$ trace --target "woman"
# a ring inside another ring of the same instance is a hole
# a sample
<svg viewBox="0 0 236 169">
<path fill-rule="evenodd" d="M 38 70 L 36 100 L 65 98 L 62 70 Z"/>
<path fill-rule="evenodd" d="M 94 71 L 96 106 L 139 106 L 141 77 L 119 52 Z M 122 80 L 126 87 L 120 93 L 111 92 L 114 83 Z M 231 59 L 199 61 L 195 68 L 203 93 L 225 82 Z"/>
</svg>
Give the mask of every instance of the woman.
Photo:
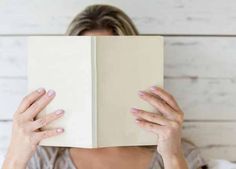
<svg viewBox="0 0 236 169">
<path fill-rule="evenodd" d="M 55 91 L 51 90 L 47 91 L 41 88 L 31 93 L 24 98 L 18 108 L 14 116 L 12 136 L 4 164 L 2 169 L 12 169 L 10 168 L 24 169 L 28 166 L 31 169 L 61 168 L 66 169 L 102 169 L 135 169 L 157 169 L 161 168 L 170 169 L 197 169 L 202 167 L 204 163 L 194 146 L 185 142 L 181 142 L 181 131 L 183 120 L 183 113 L 174 98 L 166 91 L 154 85 L 150 90 L 140 91 L 137 93 L 139 97 L 153 106 L 161 112 L 161 115 L 143 110 L 137 108 L 131 108 L 131 111 L 138 126 L 153 133 L 153 134 L 158 135 L 157 146 L 141 146 L 119 147 L 99 148 L 95 149 L 75 148 L 39 147 L 38 143 L 45 138 L 52 137 L 64 132 L 62 128 L 44 131 L 40 131 L 41 127 L 63 116 L 64 111 L 60 109 L 46 116 L 46 118 L 35 120 L 35 116 L 44 108 L 45 108 L 56 95 Z M 75 18 L 70 25 L 67 31 L 66 35 L 138 35 L 138 32 L 129 17 L 120 10 L 114 7 L 106 5 L 94 5 L 88 7 L 77 16 Z"/>
</svg>

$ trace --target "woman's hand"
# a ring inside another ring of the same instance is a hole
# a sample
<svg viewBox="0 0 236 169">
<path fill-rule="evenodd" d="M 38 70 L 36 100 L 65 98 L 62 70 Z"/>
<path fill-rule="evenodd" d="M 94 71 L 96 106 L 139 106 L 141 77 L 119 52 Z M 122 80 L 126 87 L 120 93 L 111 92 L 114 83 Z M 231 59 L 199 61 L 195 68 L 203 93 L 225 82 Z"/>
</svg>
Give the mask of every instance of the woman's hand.
<svg viewBox="0 0 236 169">
<path fill-rule="evenodd" d="M 3 169 L 17 168 L 18 169 L 26 169 L 27 163 L 30 159 L 35 151 L 39 142 L 43 139 L 50 137 L 55 136 L 65 131 L 61 128 L 49 130 L 41 131 L 39 129 L 44 126 L 53 121 L 61 117 L 64 113 L 64 111 L 60 109 L 42 118 L 35 120 L 36 115 L 46 107 L 55 96 L 55 93 L 52 89 L 47 92 L 42 88 L 41 88 L 25 96 L 14 115 L 12 133 L 11 140 L 6 157 L 3 165 Z"/>
<path fill-rule="evenodd" d="M 178 105 L 173 96 L 164 90 L 158 87 L 154 86 L 148 91 L 140 91 L 139 96 L 145 101 L 151 104 L 160 114 L 156 112 L 149 112 L 140 109 L 132 108 L 131 111 L 136 118 L 136 121 L 139 126 L 145 129 L 154 133 L 158 136 L 157 150 L 162 157 L 164 162 L 165 168 L 174 168 L 178 169 L 176 165 L 172 165 L 171 163 L 176 163 L 182 161 L 180 168 L 185 169 L 184 167 L 187 167 L 182 150 L 181 145 L 181 134 L 184 114 Z"/>
</svg>

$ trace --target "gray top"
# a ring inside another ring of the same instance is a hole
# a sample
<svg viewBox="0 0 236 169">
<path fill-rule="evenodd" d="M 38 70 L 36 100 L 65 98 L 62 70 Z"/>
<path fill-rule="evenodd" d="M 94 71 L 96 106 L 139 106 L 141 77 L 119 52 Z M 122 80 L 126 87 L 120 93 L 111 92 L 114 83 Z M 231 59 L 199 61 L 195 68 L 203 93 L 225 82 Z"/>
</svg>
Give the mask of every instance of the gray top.
<svg viewBox="0 0 236 169">
<path fill-rule="evenodd" d="M 73 163 L 71 158 L 70 157 L 68 148 L 50 147 L 38 146 L 38 147 L 35 153 L 31 159 L 28 163 L 28 169 L 77 169 Z M 187 161 L 189 168 L 190 169 L 197 169 L 202 166 L 205 165 L 205 161 L 203 159 L 200 155 L 199 149 L 187 142 L 182 142 L 183 151 Z M 155 152 L 148 168 L 149 169 L 164 169 L 162 159 L 160 155 L 156 150 Z"/>
</svg>

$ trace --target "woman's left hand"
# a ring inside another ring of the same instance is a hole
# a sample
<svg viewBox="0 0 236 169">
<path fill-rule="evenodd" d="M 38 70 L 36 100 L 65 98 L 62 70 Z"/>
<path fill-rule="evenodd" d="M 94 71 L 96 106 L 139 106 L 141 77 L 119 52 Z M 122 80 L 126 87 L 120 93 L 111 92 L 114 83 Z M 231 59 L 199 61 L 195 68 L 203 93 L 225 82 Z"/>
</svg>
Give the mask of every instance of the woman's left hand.
<svg viewBox="0 0 236 169">
<path fill-rule="evenodd" d="M 184 113 L 180 108 L 172 95 L 171 95 L 163 89 L 159 88 L 160 87 L 153 86 L 150 91 L 139 91 L 139 95 L 142 99 L 150 104 L 155 107 L 155 108 L 160 114 L 156 112 L 149 112 L 140 109 L 132 108 L 131 111 L 136 118 L 136 121 L 139 126 L 145 129 L 154 133 L 158 136 L 157 145 L 157 151 L 159 152 L 163 159 L 167 159 L 179 156 L 179 157 L 183 157 L 183 154 L 181 144 L 181 135 Z"/>
</svg>

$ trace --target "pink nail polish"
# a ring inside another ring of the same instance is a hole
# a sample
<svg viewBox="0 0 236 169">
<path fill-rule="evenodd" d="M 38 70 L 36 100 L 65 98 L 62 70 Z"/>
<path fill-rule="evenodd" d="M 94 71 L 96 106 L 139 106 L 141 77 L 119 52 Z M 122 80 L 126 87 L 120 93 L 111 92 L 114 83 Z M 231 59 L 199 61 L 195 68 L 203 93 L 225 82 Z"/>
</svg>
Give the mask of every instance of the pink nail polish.
<svg viewBox="0 0 236 169">
<path fill-rule="evenodd" d="M 37 89 L 37 92 L 40 93 L 44 91 L 44 88 L 41 88 Z"/>
<path fill-rule="evenodd" d="M 154 91 L 155 90 L 158 88 L 156 86 L 152 86 L 150 89 Z"/>
<path fill-rule="evenodd" d="M 64 131 L 64 129 L 60 128 L 59 127 L 56 131 L 59 133 L 65 132 Z"/>
<path fill-rule="evenodd" d="M 49 90 L 47 93 L 48 96 L 50 97 L 55 95 L 55 91 L 53 90 Z"/>
<path fill-rule="evenodd" d="M 131 108 L 131 112 L 133 113 L 137 113 L 138 111 L 139 110 L 135 108 Z"/>
<path fill-rule="evenodd" d="M 64 114 L 64 110 L 60 109 L 56 111 L 56 114 L 59 115 Z"/>
<path fill-rule="evenodd" d="M 140 123 L 140 120 L 136 119 L 135 121 L 136 123 Z"/>
</svg>

